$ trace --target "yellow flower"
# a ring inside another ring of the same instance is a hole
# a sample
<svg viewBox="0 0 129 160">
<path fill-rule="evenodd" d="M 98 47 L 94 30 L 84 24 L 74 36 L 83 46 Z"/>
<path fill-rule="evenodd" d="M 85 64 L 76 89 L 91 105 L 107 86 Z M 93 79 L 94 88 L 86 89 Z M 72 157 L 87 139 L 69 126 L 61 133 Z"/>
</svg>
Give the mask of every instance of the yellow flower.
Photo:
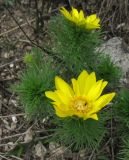
<svg viewBox="0 0 129 160">
<path fill-rule="evenodd" d="M 79 26 L 84 26 L 85 28 L 89 30 L 90 28 L 90 30 L 93 29 L 100 28 L 100 23 L 99 25 L 100 20 L 101 19 L 97 18 L 96 14 L 91 15 L 85 18 L 84 15 L 83 11 L 81 10 L 79 13 L 78 10 L 72 7 L 72 8 L 71 12 L 67 11 L 64 7 L 61 7 L 60 11 L 68 20 L 73 22 L 74 23 Z"/>
<path fill-rule="evenodd" d="M 100 24 L 98 23 L 100 23 L 100 19 L 98 18 L 97 18 L 96 14 L 95 14 L 88 16 L 85 21 L 86 27 L 87 29 L 92 30 L 90 29 L 95 29 L 100 28 Z"/>
<path fill-rule="evenodd" d="M 97 113 L 100 110 L 105 106 L 112 100 L 115 95 L 115 92 L 111 93 L 100 96 L 103 90 L 106 86 L 108 82 L 102 80 L 96 81 L 96 77 L 94 72 L 93 72 L 90 74 L 88 74 L 86 70 L 83 70 L 79 76 L 78 76 L 77 80 L 73 78 L 72 80 L 71 78 L 72 83 L 72 87 L 59 77 L 57 75 L 55 78 L 55 82 L 56 90 L 54 91 L 46 91 L 45 93 L 46 97 L 51 98 L 49 99 L 53 100 L 52 104 L 56 111 L 57 116 L 62 117 L 76 116 L 84 119 L 85 120 L 89 118 L 91 118 L 95 120 L 98 120 Z"/>
<path fill-rule="evenodd" d="M 72 7 L 72 11 L 70 12 L 69 12 L 63 7 L 61 7 L 60 11 L 67 19 L 71 21 L 77 25 L 84 25 L 85 24 L 85 20 L 83 11 L 81 10 L 79 13 L 78 10 Z"/>
</svg>

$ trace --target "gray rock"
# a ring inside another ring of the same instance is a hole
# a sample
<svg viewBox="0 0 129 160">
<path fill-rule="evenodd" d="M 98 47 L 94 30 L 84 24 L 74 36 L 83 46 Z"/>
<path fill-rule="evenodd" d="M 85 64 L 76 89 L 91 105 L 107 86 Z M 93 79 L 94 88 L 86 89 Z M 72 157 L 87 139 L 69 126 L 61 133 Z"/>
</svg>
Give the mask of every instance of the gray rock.
<svg viewBox="0 0 129 160">
<path fill-rule="evenodd" d="M 127 75 L 128 72 L 129 74 L 129 54 L 128 50 L 127 50 L 124 48 L 122 39 L 118 37 L 115 37 L 110 39 L 102 45 L 98 50 L 97 48 L 97 52 L 99 50 L 101 52 L 106 53 L 104 54 L 109 55 L 113 63 L 115 64 L 122 69 L 123 73 L 123 76 L 126 77 Z"/>
</svg>

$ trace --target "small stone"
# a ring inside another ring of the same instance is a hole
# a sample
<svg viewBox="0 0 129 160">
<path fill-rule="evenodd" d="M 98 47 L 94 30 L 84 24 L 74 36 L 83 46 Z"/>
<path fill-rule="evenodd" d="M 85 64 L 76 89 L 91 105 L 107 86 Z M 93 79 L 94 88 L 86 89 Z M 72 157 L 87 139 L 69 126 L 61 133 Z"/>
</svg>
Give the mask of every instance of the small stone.
<svg viewBox="0 0 129 160">
<path fill-rule="evenodd" d="M 9 56 L 9 54 L 8 53 L 4 53 L 4 58 L 8 58 Z"/>
<path fill-rule="evenodd" d="M 40 159 L 41 157 L 41 160 L 44 160 L 45 156 L 47 152 L 47 150 L 43 145 L 41 142 L 37 142 L 39 143 L 35 146 L 35 151 L 36 157 L 37 155 Z"/>
<path fill-rule="evenodd" d="M 17 117 L 16 116 L 12 116 L 12 121 L 15 123 L 19 122 L 17 121 Z"/>
<path fill-rule="evenodd" d="M 20 17 L 19 22 L 23 22 L 23 19 L 21 18 Z"/>
<path fill-rule="evenodd" d="M 16 69 L 19 69 L 19 67 L 20 66 L 16 65 Z"/>
<path fill-rule="evenodd" d="M 11 67 L 9 68 L 13 68 L 14 66 L 14 64 L 12 62 L 9 66 Z"/>
</svg>

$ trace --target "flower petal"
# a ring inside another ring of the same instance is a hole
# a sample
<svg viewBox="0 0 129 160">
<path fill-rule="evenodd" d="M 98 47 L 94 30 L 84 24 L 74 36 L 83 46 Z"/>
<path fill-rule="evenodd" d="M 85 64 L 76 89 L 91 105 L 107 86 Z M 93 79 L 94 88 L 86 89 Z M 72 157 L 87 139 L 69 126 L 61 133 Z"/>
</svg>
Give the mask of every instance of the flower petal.
<svg viewBox="0 0 129 160">
<path fill-rule="evenodd" d="M 57 90 L 53 92 L 51 91 L 46 91 L 45 93 L 46 97 L 47 97 L 54 101 L 54 102 L 51 103 L 54 104 L 58 106 L 58 105 L 62 105 L 62 106 L 66 105 L 64 109 L 67 109 L 68 111 L 69 107 L 68 109 L 69 105 L 69 101 L 70 101 L 69 97 L 65 96 L 61 91 Z"/>
<path fill-rule="evenodd" d="M 68 111 L 60 109 L 62 107 L 56 106 L 54 106 L 54 107 L 56 111 L 56 115 L 60 117 L 66 117 L 74 115 L 73 114 L 71 111 L 67 110 Z"/>
<path fill-rule="evenodd" d="M 52 100 L 56 102 L 62 103 L 61 102 L 59 98 L 55 92 L 51 91 L 46 91 L 45 93 L 46 97 L 47 97 Z"/>
<path fill-rule="evenodd" d="M 79 19 L 80 21 L 85 21 L 85 19 L 83 11 L 81 10 L 79 13 Z M 83 23 L 84 23 L 85 22 L 83 22 Z"/>
<path fill-rule="evenodd" d="M 73 91 L 71 87 L 62 79 L 60 77 L 56 76 L 55 79 L 55 83 L 56 89 L 61 91 L 66 95 L 70 97 L 74 96 L 73 95 Z"/>
<path fill-rule="evenodd" d="M 91 118 L 95 120 L 98 120 L 98 118 L 97 114 L 93 114 L 90 116 L 88 117 Z"/>
<path fill-rule="evenodd" d="M 79 15 L 78 10 L 72 7 L 72 9 L 71 13 L 72 17 L 76 18 L 74 19 L 79 19 Z"/>
<path fill-rule="evenodd" d="M 98 120 L 98 117 L 96 113 L 94 114 L 90 114 L 92 115 L 85 114 L 82 116 L 84 120 L 91 118 L 95 120 Z"/>
<path fill-rule="evenodd" d="M 98 99 L 98 98 L 101 94 L 104 88 L 104 86 L 105 88 L 108 82 L 107 81 L 103 82 L 103 80 L 101 80 L 97 81 L 97 82 L 90 90 L 87 96 L 89 100 L 95 101 L 94 100 Z"/>
<path fill-rule="evenodd" d="M 100 20 L 101 19 L 97 18 L 96 14 L 95 14 L 88 16 L 85 20 L 87 30 L 88 29 L 95 29 L 100 28 L 100 23 L 99 25 Z"/>
<path fill-rule="evenodd" d="M 84 92 L 84 90 L 85 82 L 88 76 L 88 72 L 85 70 L 83 70 L 78 77 L 77 82 L 78 82 L 80 94 L 83 94 Z"/>
<path fill-rule="evenodd" d="M 63 7 L 61 7 L 60 11 L 67 19 L 71 21 L 72 18 L 70 13 Z"/>
<path fill-rule="evenodd" d="M 96 14 L 91 14 L 93 15 L 87 16 L 86 20 L 89 24 L 90 23 L 95 21 L 97 17 Z"/>
<path fill-rule="evenodd" d="M 59 90 L 56 90 L 55 92 L 59 98 L 62 103 L 68 106 L 70 101 L 70 97 L 69 97 L 65 95 L 64 94 L 64 93 Z"/>
<path fill-rule="evenodd" d="M 73 78 L 74 79 L 71 79 L 74 92 L 76 96 L 79 96 L 80 95 L 79 86 L 77 80 Z"/>
<path fill-rule="evenodd" d="M 100 91 L 100 96 L 102 92 L 107 85 L 109 83 L 106 81 L 105 80 L 102 84 Z"/>
<path fill-rule="evenodd" d="M 96 77 L 94 72 L 92 72 L 87 78 L 85 81 L 84 90 L 83 96 L 86 96 L 91 88 L 96 82 Z"/>
<path fill-rule="evenodd" d="M 114 92 L 112 93 L 106 94 L 102 96 L 96 101 L 95 100 L 94 107 L 94 113 L 98 112 L 98 111 L 108 104 L 114 97 L 116 93 Z"/>
</svg>

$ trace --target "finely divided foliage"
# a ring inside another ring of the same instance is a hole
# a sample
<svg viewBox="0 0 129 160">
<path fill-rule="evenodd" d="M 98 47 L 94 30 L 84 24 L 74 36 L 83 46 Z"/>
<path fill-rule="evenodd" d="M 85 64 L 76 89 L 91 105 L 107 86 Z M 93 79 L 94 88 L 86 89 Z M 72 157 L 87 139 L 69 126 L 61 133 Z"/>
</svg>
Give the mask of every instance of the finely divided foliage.
<svg viewBox="0 0 129 160">
<path fill-rule="evenodd" d="M 55 133 L 56 133 L 52 140 L 53 140 L 64 145 L 69 146 L 74 150 L 77 151 L 83 149 L 87 149 L 87 151 L 92 151 L 90 150 L 96 149 L 98 148 L 102 140 L 107 132 L 106 128 L 104 126 L 105 120 L 102 119 L 98 121 L 92 120 L 94 119 L 89 119 L 85 121 L 83 119 L 79 119 L 75 117 L 71 118 L 59 119 L 55 122 L 56 126 L 58 124 L 59 126 L 56 130 L 55 128 Z"/>
<path fill-rule="evenodd" d="M 96 51 L 95 52 L 96 48 L 97 47 L 101 44 L 101 40 L 99 39 L 100 35 L 100 31 L 92 31 L 86 30 L 82 28 L 75 25 L 69 21 L 67 21 L 64 17 L 60 16 L 58 17 L 52 17 L 51 21 L 50 22 L 49 31 L 52 44 L 52 51 L 55 52 L 58 57 L 64 61 L 67 67 L 72 72 L 78 74 L 86 67 L 89 70 L 94 70 L 93 64 L 97 63 L 96 62 L 96 60 L 99 55 Z"/>
<path fill-rule="evenodd" d="M 32 118 L 39 117 L 41 118 L 46 115 L 52 111 L 49 107 L 50 106 L 46 98 L 45 99 L 44 91 L 45 91 L 52 88 L 53 84 L 53 80 L 56 72 L 56 69 L 53 69 L 52 62 L 52 61 L 50 58 L 46 59 L 42 58 L 45 57 L 42 55 L 44 55 L 41 51 L 41 50 L 35 48 L 30 54 L 28 54 L 24 57 L 24 61 L 27 63 L 27 67 L 26 71 L 23 72 L 20 77 L 21 81 L 21 83 L 17 85 L 13 86 L 14 90 L 18 93 L 22 104 L 23 104 L 25 111 L 28 117 L 32 119 Z"/>
</svg>

